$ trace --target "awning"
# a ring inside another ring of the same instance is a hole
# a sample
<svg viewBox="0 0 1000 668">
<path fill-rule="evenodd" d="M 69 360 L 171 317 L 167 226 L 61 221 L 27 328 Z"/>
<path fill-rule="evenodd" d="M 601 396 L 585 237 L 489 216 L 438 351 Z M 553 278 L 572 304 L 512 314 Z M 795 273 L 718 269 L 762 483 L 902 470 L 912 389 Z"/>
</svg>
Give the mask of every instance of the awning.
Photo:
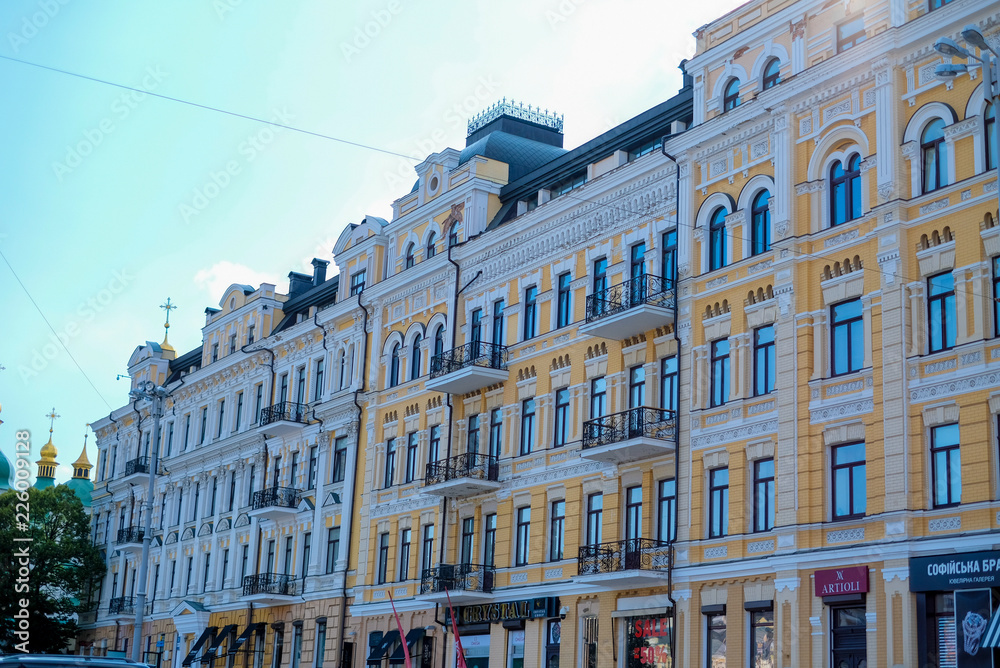
<svg viewBox="0 0 1000 668">
<path fill-rule="evenodd" d="M 379 664 L 385 656 L 385 655 L 394 642 L 399 641 L 400 635 L 398 631 L 394 630 L 385 634 L 381 642 L 376 646 L 372 650 L 366 661 L 370 663 L 374 663 Z"/>
<path fill-rule="evenodd" d="M 204 664 L 209 662 L 216 658 L 216 654 L 220 645 L 236 631 L 238 625 L 232 624 L 224 627 L 214 638 L 211 644 L 201 657 L 201 662 Z"/>
<path fill-rule="evenodd" d="M 416 643 L 425 635 L 425 629 L 423 627 L 410 630 L 406 635 L 405 640 L 406 644 L 409 649 L 411 657 L 413 656 Z M 405 660 L 402 643 L 400 643 L 395 652 L 389 657 L 389 664 L 402 664 Z"/>
<path fill-rule="evenodd" d="M 217 631 L 217 627 L 207 627 L 198 639 L 192 646 L 189 652 L 183 661 L 182 666 L 186 667 L 190 665 L 196 657 L 199 650 L 209 639 Z"/>
<path fill-rule="evenodd" d="M 227 654 L 233 654 L 240 650 L 241 646 L 248 640 L 255 631 L 259 632 L 263 630 L 265 625 L 262 621 L 257 623 L 251 624 L 238 636 L 236 640 L 228 649 Z"/>
<path fill-rule="evenodd" d="M 990 620 L 986 631 L 982 636 L 980 642 L 980 646 L 987 648 L 996 648 L 1000 647 L 1000 611 L 994 613 Z"/>
</svg>

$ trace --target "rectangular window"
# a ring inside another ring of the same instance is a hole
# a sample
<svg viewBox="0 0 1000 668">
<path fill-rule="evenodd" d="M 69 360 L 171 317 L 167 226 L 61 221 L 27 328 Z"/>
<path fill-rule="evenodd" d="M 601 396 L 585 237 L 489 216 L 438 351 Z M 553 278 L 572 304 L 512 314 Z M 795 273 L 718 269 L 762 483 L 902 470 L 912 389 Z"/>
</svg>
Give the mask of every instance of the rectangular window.
<svg viewBox="0 0 1000 668">
<path fill-rule="evenodd" d="M 645 367 L 642 365 L 638 365 L 629 369 L 629 408 L 638 408 L 645 405 Z"/>
<path fill-rule="evenodd" d="M 199 441 L 199 445 L 203 444 L 207 435 L 207 417 L 208 407 L 206 406 L 202 408 L 201 415 L 201 423 Z"/>
<path fill-rule="evenodd" d="M 479 438 L 480 434 L 479 423 L 479 414 L 469 416 L 468 425 L 466 452 L 472 454 L 479 452 Z"/>
<path fill-rule="evenodd" d="M 658 540 L 668 542 L 676 541 L 676 526 L 674 522 L 676 507 L 676 482 L 673 478 L 659 481 L 658 488 Z"/>
<path fill-rule="evenodd" d="M 309 455 L 307 477 L 307 484 L 306 488 L 311 490 L 316 488 L 317 480 L 318 458 L 318 446 L 310 446 Z"/>
<path fill-rule="evenodd" d="M 213 343 L 211 350 L 211 361 L 216 362 L 219 357 L 219 343 Z"/>
<path fill-rule="evenodd" d="M 727 640 L 726 635 L 727 629 L 725 612 L 720 614 L 710 614 L 706 616 L 707 628 L 707 645 L 706 668 L 711 668 L 724 667 L 726 664 L 726 650 Z"/>
<path fill-rule="evenodd" d="M 553 447 L 559 447 L 564 445 L 568 442 L 569 434 L 569 388 L 563 388 L 556 391 L 555 396 L 555 411 L 554 438 Z"/>
<path fill-rule="evenodd" d="M 729 355 L 730 345 L 728 339 L 721 339 L 711 342 L 711 407 L 722 406 L 727 402 L 730 392 L 730 362 Z"/>
<path fill-rule="evenodd" d="M 550 520 L 550 534 L 549 557 L 549 561 L 558 561 L 564 559 L 565 543 L 565 500 L 554 501 L 551 505 Z"/>
<path fill-rule="evenodd" d="M 172 453 L 172 445 L 174 430 L 174 422 L 168 422 L 167 434 L 166 457 L 170 457 Z M 242 393 L 240 396 L 242 397 Z"/>
<path fill-rule="evenodd" d="M 194 497 L 193 502 L 191 508 L 190 521 L 194 521 L 198 518 L 198 514 L 200 497 L 200 483 L 196 483 L 195 486 Z"/>
<path fill-rule="evenodd" d="M 497 530 L 497 514 L 489 514 L 484 517 L 483 523 L 484 527 L 483 564 L 488 567 L 495 566 L 496 529 Z"/>
<path fill-rule="evenodd" d="M 426 570 L 432 568 L 433 562 L 434 524 L 428 524 L 423 526 L 423 536 L 421 548 L 421 569 Z"/>
<path fill-rule="evenodd" d="M 678 358 L 674 356 L 661 359 L 660 378 L 660 407 L 674 412 L 678 412 L 679 392 Z"/>
<path fill-rule="evenodd" d="M 247 331 L 247 343 L 248 345 L 253 343 L 255 339 L 255 324 L 249 324 Z"/>
<path fill-rule="evenodd" d="M 292 536 L 287 536 L 285 542 L 285 550 L 283 568 L 284 575 L 293 575 L 293 559 L 294 551 L 293 553 L 294 537 Z"/>
<path fill-rule="evenodd" d="M 634 486 L 626 489 L 625 528 L 625 538 L 628 540 L 634 540 L 642 537 L 642 522 L 643 524 L 642 509 L 643 502 L 642 495 L 643 490 L 641 486 Z"/>
<path fill-rule="evenodd" d="M 393 485 L 395 474 L 395 469 L 396 447 L 395 438 L 392 438 L 387 441 L 386 447 L 385 466 L 384 470 L 383 487 L 388 488 Z"/>
<path fill-rule="evenodd" d="M 354 296 L 362 292 L 365 286 L 366 276 L 366 270 L 363 269 L 351 275 L 350 296 Z"/>
<path fill-rule="evenodd" d="M 773 609 L 749 611 L 750 625 L 750 668 L 769 668 L 775 665 L 775 627 L 774 614 Z"/>
<path fill-rule="evenodd" d="M 280 668 L 282 662 L 283 646 L 283 630 L 279 629 L 274 629 L 274 641 L 271 668 Z"/>
<path fill-rule="evenodd" d="M 266 573 L 275 573 L 275 557 L 276 549 L 275 540 L 270 540 L 268 543 L 268 547 L 266 555 Z"/>
<path fill-rule="evenodd" d="M 602 304 L 606 303 L 606 296 L 602 294 L 608 289 L 607 270 L 608 263 L 607 258 L 601 258 L 594 261 L 593 266 L 593 279 L 592 292 L 595 297 L 595 303 Z"/>
<path fill-rule="evenodd" d="M 992 262 L 993 270 L 994 311 L 994 320 L 995 336 L 1000 337 L 1000 256 L 993 258 Z M 171 424 L 171 434 L 172 432 L 172 422 Z"/>
<path fill-rule="evenodd" d="M 345 476 L 347 461 L 347 446 L 348 436 L 340 436 L 335 439 L 332 468 L 332 475 L 331 482 L 342 482 Z"/>
<path fill-rule="evenodd" d="M 304 365 L 297 370 L 296 379 L 296 402 L 300 404 L 304 403 L 306 400 L 306 369 Z"/>
<path fill-rule="evenodd" d="M 290 486 L 295 487 L 297 486 L 296 481 L 297 481 L 299 453 L 296 451 L 291 454 L 291 459 L 289 480 Z"/>
<path fill-rule="evenodd" d="M 231 334 L 229 338 L 229 354 L 232 354 L 236 352 L 237 342 L 236 344 L 237 339 L 236 334 Z"/>
<path fill-rule="evenodd" d="M 832 448 L 832 494 L 833 520 L 839 520 L 863 517 L 866 511 L 866 471 L 865 442 L 836 446 Z"/>
<path fill-rule="evenodd" d="M 935 352 L 952 348 L 956 342 L 956 328 L 957 322 L 954 277 L 950 271 L 928 278 L 929 340 L 929 352 Z"/>
<path fill-rule="evenodd" d="M 409 579 L 409 568 L 411 544 L 411 529 L 402 529 L 400 537 L 399 557 L 398 560 L 399 564 L 398 571 L 399 572 L 398 579 L 401 582 Z"/>
<path fill-rule="evenodd" d="M 600 376 L 591 380 L 590 413 L 590 419 L 596 419 L 605 416 L 607 412 L 606 380 L 604 376 Z"/>
<path fill-rule="evenodd" d="M 775 478 L 775 471 L 774 460 L 770 458 L 753 462 L 754 492 L 753 531 L 758 532 L 765 532 L 774 528 Z"/>
<path fill-rule="evenodd" d="M 428 463 L 435 463 L 438 459 L 440 449 L 441 433 L 440 425 L 433 425 L 430 429 L 428 452 Z"/>
<path fill-rule="evenodd" d="M 595 493 L 588 495 L 587 500 L 586 531 L 585 540 L 587 545 L 596 545 L 602 543 L 603 527 L 603 493 Z"/>
<path fill-rule="evenodd" d="M 326 573 L 330 574 L 334 572 L 339 553 L 340 537 L 340 527 L 333 527 L 328 529 L 327 539 L 326 560 Z"/>
<path fill-rule="evenodd" d="M 528 564 L 530 553 L 529 549 L 530 531 L 530 521 L 531 507 L 522 507 L 517 509 L 516 514 L 516 525 L 515 566 L 523 566 Z"/>
<path fill-rule="evenodd" d="M 302 548 L 301 565 L 298 577 L 303 578 L 307 576 L 311 557 L 311 532 L 305 532 L 302 536 Z"/>
<path fill-rule="evenodd" d="M 379 537 L 378 564 L 377 569 L 377 584 L 385 584 L 387 581 L 387 575 L 389 548 L 389 533 L 381 533 Z"/>
<path fill-rule="evenodd" d="M 666 232 L 662 235 L 662 244 L 661 273 L 662 277 L 668 281 L 671 286 L 676 279 L 677 267 L 677 230 L 673 229 Z"/>
<path fill-rule="evenodd" d="M 285 403 L 288 399 L 288 394 L 289 382 L 288 373 L 282 373 L 279 379 L 279 403 Z"/>
<path fill-rule="evenodd" d="M 570 287 L 571 281 L 571 272 L 566 272 L 558 276 L 557 311 L 557 328 L 567 327 L 571 321 L 571 291 Z"/>
<path fill-rule="evenodd" d="M 530 286 L 525 291 L 524 316 L 522 336 L 522 340 L 527 340 L 536 336 L 537 330 L 537 286 Z"/>
<path fill-rule="evenodd" d="M 417 462 L 418 448 L 417 433 L 413 432 L 408 435 L 408 439 L 406 455 L 405 478 L 405 482 L 409 483 L 415 480 L 417 475 Z"/>
<path fill-rule="evenodd" d="M 464 565 L 472 564 L 473 555 L 473 546 L 475 537 L 474 518 L 469 517 L 462 519 L 462 530 L 460 548 L 460 563 Z"/>
<path fill-rule="evenodd" d="M 862 42 L 866 39 L 863 15 L 856 18 L 849 19 L 837 26 L 837 52 L 840 53 Z"/>
<path fill-rule="evenodd" d="M 218 483 L 218 478 L 213 478 L 211 499 L 209 512 L 207 516 L 211 517 L 215 515 L 216 503 L 217 499 Z"/>
<path fill-rule="evenodd" d="M 754 396 L 761 396 L 771 393 L 775 388 L 776 366 L 775 329 L 774 324 L 754 329 Z"/>
<path fill-rule="evenodd" d="M 519 455 L 525 455 L 530 454 L 533 450 L 534 446 L 535 420 L 535 399 L 527 399 L 522 402 L 521 419 L 520 448 Z"/>
<path fill-rule="evenodd" d="M 945 507 L 959 504 L 961 500 L 962 485 L 961 480 L 961 470 L 959 428 L 959 424 L 950 424 L 931 428 L 931 448 L 933 503 L 934 507 Z"/>
<path fill-rule="evenodd" d="M 244 401 L 244 394 L 242 391 L 237 393 L 237 402 L 234 426 L 233 429 L 234 433 L 239 431 L 242 420 L 242 416 Z"/>
<path fill-rule="evenodd" d="M 490 416 L 489 447 L 489 456 L 497 460 L 501 456 L 503 441 L 503 432 L 502 409 L 496 408 L 491 411 Z"/>
<path fill-rule="evenodd" d="M 318 401 L 321 399 L 324 385 L 325 359 L 321 358 L 315 362 L 314 377 L 314 384 L 313 401 Z"/>
<path fill-rule="evenodd" d="M 503 313 L 505 306 L 505 301 L 502 299 L 494 302 L 493 307 L 493 332 L 492 343 L 499 345 L 505 345 L 504 326 L 504 318 Z"/>
<path fill-rule="evenodd" d="M 187 450 L 189 444 L 189 440 L 191 423 L 191 415 L 187 414 L 185 417 L 185 423 L 183 441 L 183 451 Z M 113 473 L 113 467 L 112 470 Z"/>
<path fill-rule="evenodd" d="M 833 376 L 849 373 L 860 370 L 864 363 L 864 339 L 863 308 L 860 298 L 839 303 L 831 306 L 831 368 Z"/>
<path fill-rule="evenodd" d="M 709 538 L 728 536 L 729 474 L 728 468 L 720 468 L 709 471 Z"/>
<path fill-rule="evenodd" d="M 242 545 L 241 564 L 241 583 L 244 578 L 248 575 L 249 561 L 249 545 Z"/>
<path fill-rule="evenodd" d="M 477 346 L 482 340 L 482 308 L 473 309 L 471 316 L 471 322 L 469 336 L 470 342 Z M 479 354 L 477 348 L 475 355 Z"/>
<path fill-rule="evenodd" d="M 205 555 L 204 569 L 203 576 L 202 592 L 206 592 L 209 591 L 209 582 L 211 571 L 211 552 L 207 552 Z"/>
<path fill-rule="evenodd" d="M 253 423 L 255 424 L 259 421 L 262 408 L 263 394 L 263 383 L 255 385 L 255 404 L 254 413 L 252 417 Z"/>
<path fill-rule="evenodd" d="M 252 499 L 253 494 L 255 485 L 255 465 L 251 465 L 249 469 L 248 479 L 247 494 L 247 504 L 249 505 Z"/>
</svg>

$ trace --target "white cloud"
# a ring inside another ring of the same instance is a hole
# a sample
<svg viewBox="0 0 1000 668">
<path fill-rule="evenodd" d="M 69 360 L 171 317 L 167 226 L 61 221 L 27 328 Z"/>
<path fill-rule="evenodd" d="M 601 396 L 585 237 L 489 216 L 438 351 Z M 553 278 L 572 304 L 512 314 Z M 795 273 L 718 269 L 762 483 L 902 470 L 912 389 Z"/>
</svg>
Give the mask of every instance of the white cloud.
<svg viewBox="0 0 1000 668">
<path fill-rule="evenodd" d="M 242 264 L 232 262 L 227 260 L 223 260 L 216 263 L 207 269 L 198 270 L 193 279 L 194 284 L 206 293 L 210 301 L 215 303 L 221 300 L 226 289 L 234 283 L 248 284 L 257 289 L 261 283 L 271 283 L 277 285 L 280 292 L 288 286 L 283 286 L 278 278 L 268 273 L 254 270 Z"/>
</svg>

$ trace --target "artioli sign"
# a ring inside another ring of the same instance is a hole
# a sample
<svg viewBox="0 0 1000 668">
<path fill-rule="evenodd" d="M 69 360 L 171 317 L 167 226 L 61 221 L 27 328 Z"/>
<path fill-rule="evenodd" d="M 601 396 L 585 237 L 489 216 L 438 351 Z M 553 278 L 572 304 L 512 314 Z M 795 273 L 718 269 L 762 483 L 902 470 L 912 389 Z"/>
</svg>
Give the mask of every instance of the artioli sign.
<svg viewBox="0 0 1000 668">
<path fill-rule="evenodd" d="M 821 570 L 815 572 L 815 596 L 822 597 L 855 594 L 868 592 L 868 566 L 855 566 L 837 569 Z"/>
</svg>

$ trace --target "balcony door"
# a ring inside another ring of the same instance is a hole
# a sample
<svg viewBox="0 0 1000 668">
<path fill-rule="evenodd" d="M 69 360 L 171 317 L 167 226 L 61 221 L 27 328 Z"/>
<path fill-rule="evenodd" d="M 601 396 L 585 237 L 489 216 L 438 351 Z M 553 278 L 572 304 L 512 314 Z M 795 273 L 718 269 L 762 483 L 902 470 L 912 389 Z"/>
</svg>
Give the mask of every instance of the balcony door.
<svg viewBox="0 0 1000 668">
<path fill-rule="evenodd" d="M 639 568 L 641 560 L 640 540 L 642 536 L 642 486 L 627 487 L 626 494 L 625 535 L 626 540 L 623 550 L 623 565 L 626 570 Z"/>
</svg>

